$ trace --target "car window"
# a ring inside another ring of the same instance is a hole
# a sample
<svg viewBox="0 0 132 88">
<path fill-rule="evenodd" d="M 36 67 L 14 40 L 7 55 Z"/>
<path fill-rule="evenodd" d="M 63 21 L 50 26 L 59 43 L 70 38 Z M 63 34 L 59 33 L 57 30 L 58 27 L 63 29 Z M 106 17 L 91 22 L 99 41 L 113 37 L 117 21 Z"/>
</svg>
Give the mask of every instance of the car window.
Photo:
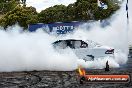
<svg viewBox="0 0 132 88">
<path fill-rule="evenodd" d="M 54 47 L 60 49 L 65 49 L 67 46 L 66 41 L 62 40 L 61 41 L 57 41 L 54 43 Z"/>
<path fill-rule="evenodd" d="M 74 47 L 75 41 L 73 40 L 66 40 L 67 47 L 69 47 L 73 49 L 75 49 L 75 45 Z"/>
<path fill-rule="evenodd" d="M 81 46 L 79 47 L 83 48 L 87 48 L 88 46 L 88 44 L 86 42 L 82 41 L 81 44 Z"/>
<path fill-rule="evenodd" d="M 61 40 L 54 42 L 54 47 L 60 49 L 64 49 L 68 47 L 70 47 L 72 49 L 85 48 L 89 47 L 87 46 L 89 45 L 85 42 L 81 40 Z"/>
<path fill-rule="evenodd" d="M 81 44 L 81 41 L 75 41 L 74 46 L 76 48 L 80 48 Z"/>
<path fill-rule="evenodd" d="M 77 40 L 76 42 L 75 40 L 74 47 L 77 48 L 87 48 L 88 46 L 89 45 L 85 42 L 81 40 Z"/>
</svg>

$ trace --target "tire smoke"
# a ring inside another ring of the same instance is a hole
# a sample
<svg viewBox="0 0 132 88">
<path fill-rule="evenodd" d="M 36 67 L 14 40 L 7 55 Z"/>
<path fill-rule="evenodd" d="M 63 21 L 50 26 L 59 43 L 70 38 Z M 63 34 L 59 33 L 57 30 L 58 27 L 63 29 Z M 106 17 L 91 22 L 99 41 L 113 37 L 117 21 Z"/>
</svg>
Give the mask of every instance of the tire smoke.
<svg viewBox="0 0 132 88">
<path fill-rule="evenodd" d="M 125 4 L 124 2 L 121 9 L 114 14 L 110 19 L 111 19 L 111 24 L 108 26 L 104 28 L 100 27 L 99 23 L 95 22 L 90 30 L 88 30 L 86 26 L 87 24 L 83 25 L 77 30 L 72 34 L 71 34 L 64 36 L 58 37 L 51 35 L 49 35 L 39 29 L 38 31 L 34 33 L 26 32 L 22 32 L 22 28 L 17 25 L 12 26 L 7 28 L 7 31 L 1 30 L 0 31 L 0 70 L 1 72 L 12 71 L 24 71 L 41 70 L 62 71 L 71 71 L 77 69 L 79 65 L 81 65 L 86 68 L 96 68 L 94 69 L 100 68 L 100 69 L 105 67 L 105 64 L 108 59 L 110 66 L 110 67 L 114 68 L 115 67 L 120 67 L 120 65 L 124 64 L 127 62 L 128 44 L 128 40 L 130 45 L 131 43 L 132 45 L 132 40 L 131 36 L 132 30 L 131 24 L 132 24 L 131 16 L 129 19 L 129 30 L 127 30 L 126 19 L 127 21 L 125 8 Z M 98 58 L 97 60 L 93 61 L 88 61 L 86 62 L 78 58 L 70 48 L 66 49 L 65 52 L 59 53 L 53 48 L 52 43 L 58 39 L 63 39 L 61 38 L 66 39 L 70 38 L 81 39 L 85 40 L 88 39 L 94 41 L 103 45 L 111 46 L 115 48 L 115 57 L 113 58 L 108 57 L 102 58 Z M 129 4 L 129 15 L 130 17 L 132 14 L 132 6 L 130 6 L 132 2 L 131 0 L 130 0 Z M 4 29 L 2 28 L 0 28 L 0 29 Z M 129 33 L 129 38 L 128 36 Z"/>
</svg>

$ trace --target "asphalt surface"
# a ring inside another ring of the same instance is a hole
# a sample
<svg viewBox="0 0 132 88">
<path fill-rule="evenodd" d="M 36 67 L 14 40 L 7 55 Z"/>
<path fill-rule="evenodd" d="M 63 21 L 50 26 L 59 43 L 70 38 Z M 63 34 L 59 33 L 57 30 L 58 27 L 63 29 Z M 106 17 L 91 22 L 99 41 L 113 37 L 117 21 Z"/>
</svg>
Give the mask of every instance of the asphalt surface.
<svg viewBox="0 0 132 88">
<path fill-rule="evenodd" d="M 79 75 L 77 71 L 68 72 L 64 72 L 46 71 L 33 71 L 31 72 L 12 72 L 0 73 L 0 88 L 132 88 L 132 82 L 128 83 L 96 83 L 88 83 L 80 84 L 79 78 L 80 79 Z M 132 79 L 132 58 L 130 58 L 125 66 L 125 67 L 120 68 L 116 69 L 110 69 L 110 71 L 109 72 L 105 72 L 104 69 L 100 70 L 87 70 L 87 73 L 90 74 L 130 74 Z"/>
</svg>

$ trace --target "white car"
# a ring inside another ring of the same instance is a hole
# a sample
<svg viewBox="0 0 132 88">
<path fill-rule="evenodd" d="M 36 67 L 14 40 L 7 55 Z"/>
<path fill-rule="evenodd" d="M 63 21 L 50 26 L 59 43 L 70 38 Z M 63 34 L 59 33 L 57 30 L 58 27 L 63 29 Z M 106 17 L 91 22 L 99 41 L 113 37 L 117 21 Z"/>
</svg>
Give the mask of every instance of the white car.
<svg viewBox="0 0 132 88">
<path fill-rule="evenodd" d="M 89 40 L 85 41 L 81 40 L 69 39 L 65 40 L 59 40 L 53 43 L 54 48 L 56 49 L 63 50 L 63 51 L 68 47 L 70 47 L 73 51 L 74 53 L 75 51 L 76 56 L 80 58 L 78 59 L 84 59 L 86 61 L 94 60 L 96 58 L 104 57 L 108 56 L 112 56 L 113 58 L 114 54 L 114 49 L 110 47 L 104 46 L 101 45 Z"/>
</svg>

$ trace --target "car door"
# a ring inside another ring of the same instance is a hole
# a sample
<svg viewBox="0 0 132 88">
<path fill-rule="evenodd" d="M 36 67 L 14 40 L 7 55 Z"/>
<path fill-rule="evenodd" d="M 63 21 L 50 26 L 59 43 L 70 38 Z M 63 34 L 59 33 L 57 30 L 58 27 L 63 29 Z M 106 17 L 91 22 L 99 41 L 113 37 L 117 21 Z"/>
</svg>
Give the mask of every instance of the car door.
<svg viewBox="0 0 132 88">
<path fill-rule="evenodd" d="M 92 54 L 91 49 L 88 49 L 88 44 L 85 42 L 81 40 L 77 40 L 74 42 L 74 45 L 75 49 L 74 50 L 75 54 L 80 58 L 78 59 L 82 59 L 86 61 L 94 60 L 94 56 Z"/>
</svg>

